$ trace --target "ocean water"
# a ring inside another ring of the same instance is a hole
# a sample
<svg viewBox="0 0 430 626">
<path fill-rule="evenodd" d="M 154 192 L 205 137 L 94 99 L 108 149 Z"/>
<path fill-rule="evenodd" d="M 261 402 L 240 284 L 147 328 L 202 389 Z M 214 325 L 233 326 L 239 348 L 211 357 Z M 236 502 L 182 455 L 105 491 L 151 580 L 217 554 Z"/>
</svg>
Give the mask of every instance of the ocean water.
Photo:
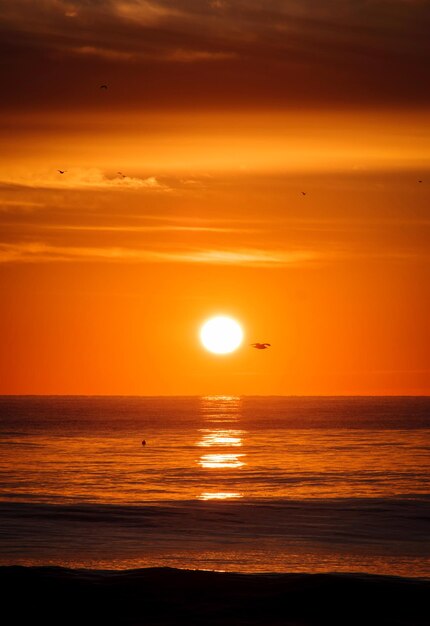
<svg viewBox="0 0 430 626">
<path fill-rule="evenodd" d="M 55 565 L 112 569 L 159 566 L 250 572 L 362 572 L 430 577 L 430 397 L 197 397 L 181 398 L 99 397 L 22 397 L 0 396 L 0 564 Z"/>
</svg>

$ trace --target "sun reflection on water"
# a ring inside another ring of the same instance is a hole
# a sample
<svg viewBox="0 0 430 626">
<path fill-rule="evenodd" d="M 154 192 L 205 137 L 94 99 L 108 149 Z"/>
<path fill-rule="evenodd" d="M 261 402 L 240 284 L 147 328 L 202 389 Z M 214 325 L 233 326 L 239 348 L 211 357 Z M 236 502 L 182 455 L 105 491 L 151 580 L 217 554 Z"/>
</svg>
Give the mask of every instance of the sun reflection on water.
<svg viewBox="0 0 430 626">
<path fill-rule="evenodd" d="M 209 454 L 201 457 L 199 463 L 202 467 L 209 468 L 222 468 L 239 467 L 245 465 L 245 463 L 239 459 L 245 455 L 239 454 Z"/>
<path fill-rule="evenodd" d="M 241 436 L 244 431 L 236 430 L 226 430 L 212 431 L 205 429 L 200 429 L 202 436 L 202 440 L 195 444 L 202 447 L 209 447 L 219 445 L 217 446 L 239 447 L 243 445 Z"/>
<path fill-rule="evenodd" d="M 208 478 L 215 481 L 219 478 L 223 488 L 229 476 L 225 471 L 232 470 L 238 470 L 246 465 L 246 453 L 229 452 L 228 448 L 236 448 L 243 447 L 243 440 L 244 430 L 232 427 L 238 423 L 241 415 L 241 399 L 233 396 L 210 396 L 201 399 L 201 413 L 205 427 L 199 430 L 200 440 L 195 443 L 196 447 L 205 448 L 211 448 L 211 451 L 200 455 L 196 462 L 204 469 L 209 471 Z M 201 500 L 225 500 L 243 497 L 239 491 L 220 488 L 221 484 L 218 489 L 208 490 L 203 491 L 197 498 Z M 216 470 L 222 472 L 218 477 Z M 237 482 L 237 474 L 233 477 Z"/>
<path fill-rule="evenodd" d="M 199 499 L 207 501 L 210 500 L 219 500 L 234 499 L 241 498 L 242 494 L 234 492 L 203 492 L 199 497 Z"/>
</svg>

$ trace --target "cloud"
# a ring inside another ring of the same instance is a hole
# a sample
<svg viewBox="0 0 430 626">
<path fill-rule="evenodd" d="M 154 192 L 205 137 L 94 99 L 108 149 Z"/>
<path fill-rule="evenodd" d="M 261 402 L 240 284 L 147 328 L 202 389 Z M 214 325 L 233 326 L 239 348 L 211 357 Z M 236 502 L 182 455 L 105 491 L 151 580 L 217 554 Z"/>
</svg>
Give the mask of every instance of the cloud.
<svg viewBox="0 0 430 626">
<path fill-rule="evenodd" d="M 24 213 L 28 213 L 45 206 L 45 203 L 39 202 L 20 200 L 6 200 L 0 199 L 0 212 L 9 213 L 13 213 L 17 212 Z"/>
<path fill-rule="evenodd" d="M 172 61 L 190 63 L 202 61 L 221 61 L 235 58 L 236 54 L 232 52 L 223 52 L 199 50 L 194 50 L 178 49 L 169 53 L 165 58 Z"/>
<path fill-rule="evenodd" d="M 254 249 L 224 250 L 214 250 L 210 249 L 185 252 L 162 252 L 160 257 L 167 261 L 193 263 L 198 263 L 220 265 L 236 265 L 241 266 L 266 268 L 273 267 L 294 267 L 301 266 L 320 259 L 321 255 L 315 252 L 309 251 L 270 251 Z"/>
<path fill-rule="evenodd" d="M 0 263 L 23 262 L 27 263 L 56 262 L 117 262 L 140 263 L 176 263 L 222 265 L 229 265 L 245 267 L 264 268 L 300 267 L 321 259 L 323 255 L 312 251 L 267 251 L 258 249 L 216 250 L 212 249 L 162 250 L 119 247 L 96 247 L 58 246 L 46 244 L 42 242 L 0 243 Z"/>
<path fill-rule="evenodd" d="M 121 61 L 125 62 L 141 60 L 152 60 L 183 63 L 192 63 L 206 61 L 222 61 L 233 58 L 237 55 L 231 52 L 223 52 L 203 50 L 185 49 L 180 48 L 163 52 L 148 51 L 140 53 L 136 52 L 130 52 L 97 47 L 93 46 L 81 46 L 72 50 L 78 55 L 87 56 L 116 61 Z"/>
<path fill-rule="evenodd" d="M 222 9 L 226 7 L 227 6 L 227 2 L 224 0 L 210 0 L 209 2 L 210 6 L 214 9 Z"/>
<path fill-rule="evenodd" d="M 99 48 L 94 46 L 84 45 L 86 46 L 81 46 L 74 49 L 74 52 L 79 55 L 88 56 L 92 56 L 110 60 L 129 61 L 135 57 L 134 53 L 118 50 L 114 50 L 106 48 Z"/>
<path fill-rule="evenodd" d="M 219 0 L 92 0 L 0 0 L 0 53 L 9 60 L 0 69 L 0 77 L 5 105 L 57 107 L 67 99 L 67 104 L 94 105 L 94 93 L 84 89 L 100 73 L 122 87 L 109 93 L 110 102 L 129 107 L 131 93 L 133 106 L 195 104 L 196 100 L 211 105 L 236 101 L 291 106 L 304 102 L 314 107 L 323 102 L 357 106 L 362 102 L 428 103 L 430 91 L 429 81 L 423 80 L 422 68 L 430 63 L 430 47 L 427 27 L 430 17 L 430 2 L 423 0 L 333 0 L 328 3 L 317 0 L 237 0 L 230 2 Z M 208 71 L 202 74 L 204 64 Z"/>
<path fill-rule="evenodd" d="M 157 191 L 168 191 L 170 188 L 166 185 L 160 183 L 156 177 L 140 178 L 127 176 L 118 174 L 110 177 L 105 174 L 99 168 L 71 168 L 61 175 L 57 170 L 46 170 L 38 172 L 26 173 L 13 175 L 0 181 L 0 185 L 13 185 L 23 187 L 51 189 L 71 189 L 118 190 L 134 190 L 141 189 Z"/>
<path fill-rule="evenodd" d="M 157 23 L 168 17 L 177 16 L 181 14 L 181 10 L 174 6 L 174 3 L 155 1 L 151 2 L 147 0 L 117 0 L 109 3 L 113 13 L 118 17 L 123 19 L 145 25 Z"/>
<path fill-rule="evenodd" d="M 39 0 L 35 2 L 31 0 L 0 0 L 0 13 L 7 21 L 20 20 L 24 14 L 33 16 L 33 23 L 32 28 L 40 30 L 44 27 L 47 31 L 49 25 L 61 23 L 61 18 L 79 18 L 91 24 L 96 16 L 100 18 L 114 17 L 118 20 L 137 22 L 144 25 L 148 25 L 156 23 L 168 16 L 177 15 L 181 12 L 169 5 L 160 1 L 138 0 Z"/>
<path fill-rule="evenodd" d="M 91 225 L 44 225 L 40 227 L 44 230 L 94 232 L 132 233 L 160 232 L 197 233 L 221 233 L 225 234 L 230 233 L 253 233 L 257 232 L 261 234 L 262 229 L 234 228 L 230 227 L 210 226 L 182 225 L 171 224 L 167 225 L 113 225 L 99 225 L 95 226 Z"/>
</svg>

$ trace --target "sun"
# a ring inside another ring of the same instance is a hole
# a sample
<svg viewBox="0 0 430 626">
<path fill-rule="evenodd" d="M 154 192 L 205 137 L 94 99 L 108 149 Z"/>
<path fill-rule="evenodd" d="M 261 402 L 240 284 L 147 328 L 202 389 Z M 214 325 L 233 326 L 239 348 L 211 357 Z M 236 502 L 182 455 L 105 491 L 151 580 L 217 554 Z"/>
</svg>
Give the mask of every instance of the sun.
<svg viewBox="0 0 430 626">
<path fill-rule="evenodd" d="M 243 340 L 243 331 L 239 323 L 235 320 L 227 316 L 216 316 L 206 321 L 200 329 L 200 338 L 203 345 L 208 351 L 217 354 L 226 354 L 235 351 L 241 344 Z"/>
</svg>

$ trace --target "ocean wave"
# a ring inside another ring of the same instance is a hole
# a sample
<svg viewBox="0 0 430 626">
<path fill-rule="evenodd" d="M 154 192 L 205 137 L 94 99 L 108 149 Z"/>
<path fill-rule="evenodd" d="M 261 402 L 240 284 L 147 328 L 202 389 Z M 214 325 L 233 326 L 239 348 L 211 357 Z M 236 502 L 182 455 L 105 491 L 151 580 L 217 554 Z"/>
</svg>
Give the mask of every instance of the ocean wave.
<svg viewBox="0 0 430 626">
<path fill-rule="evenodd" d="M 364 624 L 371 626 L 425 626 L 428 615 L 428 596 L 430 589 L 430 580 L 356 574 L 241 574 L 183 570 L 171 568 L 152 568 L 129 571 L 104 571 L 74 570 L 55 567 L 37 568 L 8 567 L 0 569 L 0 583 L 4 596 L 4 610 L 14 615 L 14 623 L 42 623 L 49 626 L 60 623 L 90 625 L 95 624 L 133 626 L 144 624 L 148 626 L 167 626 L 191 624 L 267 626 L 278 626 L 282 624 L 299 624 L 303 626 L 358 626 Z M 23 602 L 10 602 L 15 597 L 25 598 Z"/>
<path fill-rule="evenodd" d="M 40 537 L 62 527 L 65 534 L 79 532 L 78 525 L 86 526 L 149 531 L 145 538 L 147 541 L 170 538 L 173 542 L 191 536 L 195 539 L 225 541 L 226 537 L 232 537 L 239 541 L 259 540 L 276 538 L 280 543 L 311 542 L 328 544 L 365 545 L 373 544 L 398 552 L 401 548 L 430 555 L 430 497 L 413 497 L 409 494 L 403 498 L 377 498 L 297 500 L 218 501 L 177 501 L 128 505 L 82 503 L 78 504 L 0 501 L 1 535 L 3 539 L 8 536 L 18 542 L 25 535 L 37 532 Z"/>
</svg>

